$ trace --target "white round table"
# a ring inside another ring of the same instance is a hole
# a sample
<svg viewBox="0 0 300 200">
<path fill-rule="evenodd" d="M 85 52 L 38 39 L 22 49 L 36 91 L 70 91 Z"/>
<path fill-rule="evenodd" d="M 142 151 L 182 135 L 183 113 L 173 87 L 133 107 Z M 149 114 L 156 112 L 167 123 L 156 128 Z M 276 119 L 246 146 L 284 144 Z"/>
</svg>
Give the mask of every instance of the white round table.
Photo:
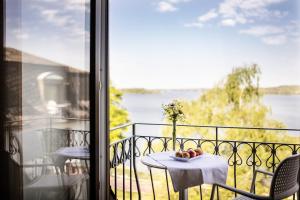
<svg viewBox="0 0 300 200">
<path fill-rule="evenodd" d="M 73 147 L 64 147 L 57 150 L 54 154 L 57 156 L 58 156 L 71 159 L 90 160 L 90 155 L 89 148 L 87 147 L 83 147 L 75 146 Z"/>
<path fill-rule="evenodd" d="M 70 159 L 74 159 L 83 160 L 88 174 L 84 174 L 87 179 L 90 175 L 90 171 L 88 165 L 88 161 L 90 158 L 90 154 L 89 147 L 87 146 L 76 146 L 72 147 L 64 147 L 60 148 L 53 153 L 54 154 L 52 155 L 56 157 L 55 162 L 56 164 L 60 169 L 62 173 L 64 171 L 64 167 L 66 160 Z M 89 188 L 89 181 L 86 181 L 85 184 L 86 184 L 86 188 Z M 89 189 L 87 189 L 87 197 L 88 199 L 90 195 L 89 193 Z M 81 185 L 80 184 L 79 190 L 80 190 L 79 194 L 80 194 L 82 189 Z M 63 176 L 63 173 L 60 174 Z"/>
<path fill-rule="evenodd" d="M 161 169 L 169 172 L 172 180 L 174 189 L 179 191 L 179 200 L 188 200 L 188 188 L 189 184 L 192 186 L 196 186 L 198 183 L 201 187 L 201 184 L 226 183 L 227 173 L 228 167 L 227 160 L 220 156 L 213 155 L 209 154 L 205 154 L 196 159 L 192 161 L 186 162 L 176 161 L 169 156 L 175 154 L 175 152 L 160 152 L 156 153 L 150 154 L 141 158 L 141 162 L 149 168 L 151 178 L 152 186 L 153 188 L 153 184 L 151 168 Z M 191 180 L 193 183 L 185 183 L 189 182 L 188 177 L 195 180 Z M 181 185 L 183 183 L 186 185 Z M 154 194 L 154 187 L 153 192 Z"/>
<path fill-rule="evenodd" d="M 57 157 L 56 161 L 57 165 L 63 170 L 63 167 L 67 159 L 75 159 L 82 160 L 84 161 L 88 172 L 89 172 L 88 164 L 87 162 L 90 158 L 90 152 L 88 147 L 75 146 L 73 147 L 64 147 L 59 149 L 52 154 Z"/>
</svg>

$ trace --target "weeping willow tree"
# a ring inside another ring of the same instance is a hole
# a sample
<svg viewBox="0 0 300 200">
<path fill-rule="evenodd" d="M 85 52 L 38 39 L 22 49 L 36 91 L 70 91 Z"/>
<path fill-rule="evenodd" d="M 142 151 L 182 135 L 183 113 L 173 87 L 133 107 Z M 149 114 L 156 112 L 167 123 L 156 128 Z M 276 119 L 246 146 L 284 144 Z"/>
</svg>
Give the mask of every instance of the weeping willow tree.
<svg viewBox="0 0 300 200">
<path fill-rule="evenodd" d="M 254 65 L 246 66 L 233 69 L 231 73 L 215 87 L 206 91 L 196 100 L 183 102 L 183 109 L 186 116 L 186 121 L 192 124 L 224 126 L 259 127 L 285 128 L 285 125 L 281 122 L 271 117 L 272 112 L 271 108 L 263 103 L 263 96 L 259 91 L 260 69 L 255 63 Z M 291 138 L 286 136 L 285 134 L 278 134 L 273 131 L 251 131 L 247 130 L 244 135 L 242 130 L 235 130 L 223 130 L 224 134 L 223 135 L 224 139 L 231 139 L 253 141 L 282 141 L 282 139 L 288 142 Z M 191 136 L 191 131 L 198 136 L 209 137 L 211 134 L 208 129 L 199 131 L 195 130 L 186 130 L 183 134 L 186 136 Z"/>
<path fill-rule="evenodd" d="M 110 126 L 111 128 L 119 126 L 129 122 L 129 119 L 127 110 L 121 106 L 122 96 L 123 95 L 122 92 L 115 87 L 111 85 L 110 90 L 110 116 L 109 114 L 110 120 Z M 123 137 L 122 133 L 126 130 L 124 129 L 119 129 L 110 133 L 110 140 L 111 142 L 122 138 Z"/>
<path fill-rule="evenodd" d="M 260 92 L 259 88 L 260 74 L 261 76 L 260 68 L 255 64 L 252 65 L 234 68 L 230 74 L 213 88 L 206 91 L 201 94 L 198 99 L 190 101 L 183 101 L 182 104 L 186 123 L 197 125 L 232 126 L 247 127 L 261 127 L 286 128 L 283 123 L 271 117 L 272 109 L 263 103 L 263 96 Z M 253 141 L 264 142 L 299 143 L 299 139 L 281 131 L 254 130 L 232 129 L 220 129 L 220 139 L 227 140 Z M 250 184 L 250 180 L 252 176 L 252 167 L 247 166 L 246 162 L 252 152 L 251 146 L 241 145 L 238 150 L 239 158 L 244 162 L 237 168 L 237 179 L 238 187 L 242 189 L 249 190 Z M 215 129 L 203 128 L 189 128 L 183 127 L 178 129 L 178 134 L 185 137 L 215 139 Z M 257 150 L 257 154 L 262 161 L 261 167 L 271 170 L 266 165 L 265 161 L 272 155 L 270 147 L 261 145 Z M 257 188 L 257 192 L 261 194 L 268 192 L 266 185 L 266 177 L 260 177 L 256 180 L 261 184 Z M 232 156 L 232 147 L 225 144 L 219 147 L 221 155 Z M 291 154 L 290 149 L 279 148 L 276 155 L 281 159 Z M 228 175 L 227 183 L 233 185 L 234 180 L 232 167 L 230 167 Z M 164 130 L 164 135 L 169 136 L 171 131 L 169 127 Z M 208 151 L 212 150 L 212 146 L 202 147 Z M 222 195 L 229 197 L 231 193 L 223 192 Z M 206 196 L 209 197 L 209 191 L 206 191 Z M 197 190 L 191 193 L 198 194 Z"/>
</svg>

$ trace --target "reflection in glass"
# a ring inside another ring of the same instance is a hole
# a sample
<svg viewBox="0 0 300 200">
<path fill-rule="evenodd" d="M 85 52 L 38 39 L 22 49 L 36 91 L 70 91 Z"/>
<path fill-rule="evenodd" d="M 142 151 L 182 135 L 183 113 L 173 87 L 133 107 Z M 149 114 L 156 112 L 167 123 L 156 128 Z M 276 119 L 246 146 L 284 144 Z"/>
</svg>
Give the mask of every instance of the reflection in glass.
<svg viewBox="0 0 300 200">
<path fill-rule="evenodd" d="M 6 27 L 5 38 L 6 89 L 8 93 L 6 101 L 7 107 L 6 115 L 7 119 L 7 132 L 9 136 L 9 147 L 11 155 L 21 172 L 19 179 L 23 188 L 23 198 L 28 200 L 41 199 L 89 199 L 89 116 L 89 74 L 90 70 L 89 61 L 89 0 L 77 1 L 68 0 L 58 1 L 16 0 L 8 0 L 6 4 L 6 10 L 5 23 Z"/>
</svg>

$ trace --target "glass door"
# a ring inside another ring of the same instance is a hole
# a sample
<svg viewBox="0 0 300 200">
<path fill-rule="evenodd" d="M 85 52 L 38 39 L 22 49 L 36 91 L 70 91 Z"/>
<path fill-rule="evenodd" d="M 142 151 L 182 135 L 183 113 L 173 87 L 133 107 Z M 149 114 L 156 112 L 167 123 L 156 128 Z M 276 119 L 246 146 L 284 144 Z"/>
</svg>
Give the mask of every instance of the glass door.
<svg viewBox="0 0 300 200">
<path fill-rule="evenodd" d="M 9 170 L 8 180 L 10 183 L 6 188 L 9 194 L 9 199 L 24 199 L 28 200 L 43 199 L 89 199 L 95 195 L 94 186 L 96 182 L 94 176 L 97 163 L 93 160 L 96 156 L 94 139 L 95 135 L 95 111 L 95 85 L 96 81 L 95 52 L 91 45 L 95 35 L 95 29 L 91 30 L 91 20 L 93 0 L 7 0 L 1 2 L 3 14 L 1 18 L 3 24 L 1 32 L 2 36 L 1 53 L 2 57 L 1 70 L 1 110 L 5 111 L 1 113 L 1 131 L 1 152 L 7 153 L 3 163 Z"/>
</svg>

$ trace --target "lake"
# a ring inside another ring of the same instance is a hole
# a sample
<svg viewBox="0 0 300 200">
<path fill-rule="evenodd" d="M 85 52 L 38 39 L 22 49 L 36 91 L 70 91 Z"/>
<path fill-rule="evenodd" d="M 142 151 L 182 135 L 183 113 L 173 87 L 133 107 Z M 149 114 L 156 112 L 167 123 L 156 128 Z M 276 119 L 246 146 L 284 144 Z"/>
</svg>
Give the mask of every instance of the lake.
<svg viewBox="0 0 300 200">
<path fill-rule="evenodd" d="M 128 110 L 130 116 L 130 120 L 133 122 L 161 123 L 163 123 L 162 104 L 166 104 L 174 99 L 193 100 L 199 97 L 201 92 L 197 91 L 189 90 L 184 91 L 178 90 L 168 90 L 160 93 L 148 94 L 134 94 L 128 93 L 123 96 L 122 106 Z M 271 117 L 284 123 L 287 127 L 291 129 L 295 129 L 300 128 L 299 122 L 300 118 L 300 95 L 265 95 L 263 99 L 264 104 L 271 108 L 272 112 Z M 158 127 L 152 127 L 154 126 L 141 129 L 140 128 L 138 134 L 147 135 L 159 135 L 162 130 Z"/>
</svg>

